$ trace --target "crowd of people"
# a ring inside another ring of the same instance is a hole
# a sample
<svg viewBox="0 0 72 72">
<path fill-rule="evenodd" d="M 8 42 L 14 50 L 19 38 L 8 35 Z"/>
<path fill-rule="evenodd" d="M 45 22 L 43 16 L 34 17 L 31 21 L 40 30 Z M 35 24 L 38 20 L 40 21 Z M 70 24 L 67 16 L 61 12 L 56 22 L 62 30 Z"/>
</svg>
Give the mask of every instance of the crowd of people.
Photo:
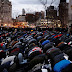
<svg viewBox="0 0 72 72">
<path fill-rule="evenodd" d="M 67 30 L 63 30 L 57 29 L 54 31 L 51 29 L 39 29 L 38 31 L 33 29 L 17 29 L 14 28 L 10 29 L 1 29 L 0 32 L 0 72 L 72 72 L 72 37 L 67 32 Z"/>
</svg>

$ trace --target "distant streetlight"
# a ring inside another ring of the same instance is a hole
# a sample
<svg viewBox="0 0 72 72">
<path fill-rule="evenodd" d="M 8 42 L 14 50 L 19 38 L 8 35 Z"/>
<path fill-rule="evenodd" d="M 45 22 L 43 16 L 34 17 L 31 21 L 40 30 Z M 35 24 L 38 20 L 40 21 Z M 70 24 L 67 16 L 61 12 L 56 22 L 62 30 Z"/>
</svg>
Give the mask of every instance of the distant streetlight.
<svg viewBox="0 0 72 72">
<path fill-rule="evenodd" d="M 7 24 L 4 24 L 4 26 L 7 26 Z"/>
</svg>

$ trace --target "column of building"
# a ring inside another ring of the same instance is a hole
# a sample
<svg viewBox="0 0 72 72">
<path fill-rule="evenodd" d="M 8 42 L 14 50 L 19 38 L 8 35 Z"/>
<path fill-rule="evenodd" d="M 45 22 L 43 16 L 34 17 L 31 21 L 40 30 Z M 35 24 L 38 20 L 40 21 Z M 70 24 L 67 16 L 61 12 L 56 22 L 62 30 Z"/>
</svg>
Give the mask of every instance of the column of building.
<svg viewBox="0 0 72 72">
<path fill-rule="evenodd" d="M 61 21 L 62 27 L 67 27 L 68 23 L 68 2 L 67 4 L 66 0 L 60 0 L 59 9 L 59 18 Z"/>
<path fill-rule="evenodd" d="M 12 6 L 11 2 L 8 1 L 10 0 L 0 0 L 0 24 L 1 22 L 0 27 L 1 25 L 6 26 L 11 26 L 12 22 Z"/>
</svg>

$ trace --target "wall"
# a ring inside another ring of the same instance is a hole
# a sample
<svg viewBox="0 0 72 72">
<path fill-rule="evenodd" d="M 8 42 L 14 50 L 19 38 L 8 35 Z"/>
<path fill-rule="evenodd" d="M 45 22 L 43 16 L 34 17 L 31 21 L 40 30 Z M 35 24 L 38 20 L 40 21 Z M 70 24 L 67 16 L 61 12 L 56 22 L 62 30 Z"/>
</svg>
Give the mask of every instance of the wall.
<svg viewBox="0 0 72 72">
<path fill-rule="evenodd" d="M 0 2 L 0 18 L 1 24 L 0 25 L 3 24 L 3 25 L 7 24 L 8 27 L 8 24 L 12 24 L 12 7 L 11 2 L 7 1 L 9 0 L 6 1 L 4 0 L 4 2 Z"/>
</svg>

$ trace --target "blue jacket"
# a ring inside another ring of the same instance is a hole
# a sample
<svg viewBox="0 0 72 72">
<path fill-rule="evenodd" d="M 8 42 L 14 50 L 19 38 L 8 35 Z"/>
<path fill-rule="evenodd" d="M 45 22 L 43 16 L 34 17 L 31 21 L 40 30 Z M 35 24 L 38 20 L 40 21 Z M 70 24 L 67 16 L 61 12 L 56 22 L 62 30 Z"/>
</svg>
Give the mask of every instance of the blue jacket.
<svg viewBox="0 0 72 72">
<path fill-rule="evenodd" d="M 70 61 L 68 60 L 63 60 L 55 64 L 54 69 L 53 67 L 54 72 L 61 72 L 62 69 L 66 67 L 70 64 Z"/>
<path fill-rule="evenodd" d="M 43 46 L 48 43 L 50 43 L 50 41 L 48 40 L 44 41 L 42 44 Z"/>
</svg>

